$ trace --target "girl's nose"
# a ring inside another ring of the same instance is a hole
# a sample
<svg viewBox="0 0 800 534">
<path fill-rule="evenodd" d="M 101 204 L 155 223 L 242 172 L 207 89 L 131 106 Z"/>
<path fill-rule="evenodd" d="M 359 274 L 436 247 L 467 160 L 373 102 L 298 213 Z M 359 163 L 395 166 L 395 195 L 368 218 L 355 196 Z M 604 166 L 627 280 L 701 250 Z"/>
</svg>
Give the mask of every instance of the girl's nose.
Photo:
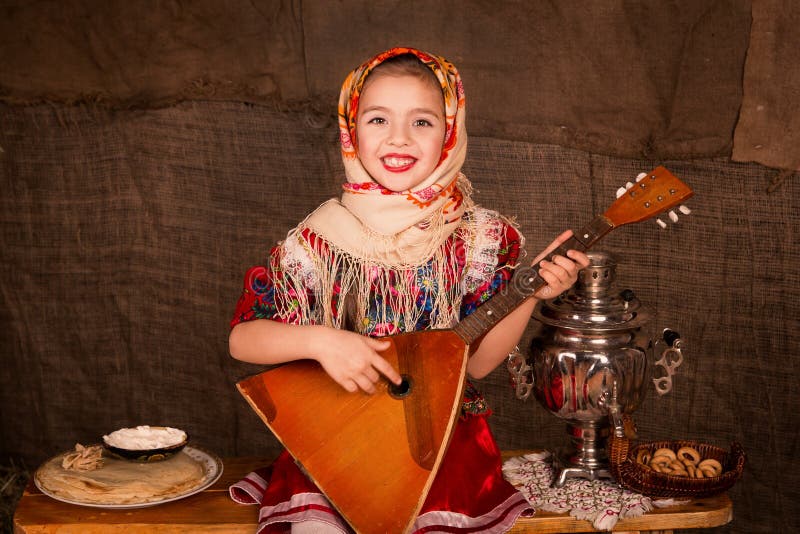
<svg viewBox="0 0 800 534">
<path fill-rule="evenodd" d="M 393 124 L 391 128 L 389 133 L 388 144 L 395 146 L 404 146 L 410 143 L 410 135 L 408 129 L 405 125 L 399 124 Z"/>
</svg>

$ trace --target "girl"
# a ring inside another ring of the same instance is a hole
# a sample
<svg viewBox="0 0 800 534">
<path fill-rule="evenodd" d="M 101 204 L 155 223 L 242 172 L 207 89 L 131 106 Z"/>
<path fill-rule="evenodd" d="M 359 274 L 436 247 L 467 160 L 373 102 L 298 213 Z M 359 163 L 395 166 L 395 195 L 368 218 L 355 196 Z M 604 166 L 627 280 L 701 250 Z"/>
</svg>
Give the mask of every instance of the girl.
<svg viewBox="0 0 800 534">
<path fill-rule="evenodd" d="M 316 359 L 330 376 L 347 391 L 373 393 L 380 376 L 400 384 L 400 374 L 379 355 L 388 345 L 380 336 L 431 328 L 449 328 L 506 285 L 517 265 L 523 238 L 513 224 L 497 213 L 473 204 L 469 180 L 460 172 L 466 152 L 464 91 L 456 68 L 445 59 L 410 48 L 393 48 L 367 61 L 348 76 L 343 85 L 338 107 L 341 149 L 346 177 L 342 197 L 323 204 L 287 235 L 286 239 L 272 250 L 267 265 L 249 269 L 233 321 L 229 340 L 232 357 L 257 364 L 274 364 L 305 358 Z M 487 423 L 488 410 L 479 393 L 468 383 L 461 416 L 439 470 L 413 530 L 417 531 L 456 530 L 505 532 L 528 507 L 524 498 L 502 478 L 500 455 Z M 259 531 L 282 531 L 291 523 L 293 532 L 348 531 L 348 527 L 321 493 L 298 469 L 286 451 L 268 469 L 252 474 L 230 489 L 234 500 L 261 504 Z M 540 263 L 540 274 L 548 284 L 491 329 L 471 350 L 466 372 L 473 378 L 483 378 L 504 360 L 522 335 L 537 298 L 553 298 L 571 286 L 589 259 L 581 252 L 573 251 Z M 566 231 L 547 248 L 548 253 L 571 236 Z"/>
</svg>

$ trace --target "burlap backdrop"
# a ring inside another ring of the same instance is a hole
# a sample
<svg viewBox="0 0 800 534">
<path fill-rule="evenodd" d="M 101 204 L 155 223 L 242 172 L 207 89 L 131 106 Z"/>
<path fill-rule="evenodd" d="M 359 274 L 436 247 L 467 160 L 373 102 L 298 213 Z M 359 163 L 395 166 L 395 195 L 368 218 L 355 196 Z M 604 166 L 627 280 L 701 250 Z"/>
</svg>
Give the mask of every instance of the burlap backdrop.
<svg viewBox="0 0 800 534">
<path fill-rule="evenodd" d="M 620 279 L 657 312 L 652 331 L 668 326 L 680 331 L 689 347 L 672 395 L 659 399 L 651 392 L 636 415 L 643 438 L 693 438 L 725 446 L 734 439 L 743 443 L 750 457 L 745 479 L 732 490 L 735 520 L 719 532 L 796 532 L 800 478 L 793 402 L 800 294 L 796 175 L 759 164 L 732 161 L 734 142 L 783 126 L 785 136 L 770 135 L 757 154 L 738 157 L 792 170 L 795 101 L 797 61 L 777 60 L 766 45 L 749 51 L 750 11 L 747 2 L 706 1 L 631 7 L 624 3 L 542 6 L 511 2 L 488 8 L 478 1 L 447 14 L 448 3 L 359 3 L 289 2 L 222 10 L 214 4 L 153 6 L 3 3 L 1 16 L 0 125 L 0 257 L 0 458 L 22 457 L 33 467 L 46 457 L 122 425 L 164 423 L 186 428 L 195 440 L 222 454 L 275 454 L 278 445 L 233 388 L 236 380 L 259 369 L 233 361 L 227 354 L 227 325 L 246 268 L 262 259 L 271 245 L 320 201 L 336 193 L 341 172 L 329 106 L 341 77 L 355 62 L 389 44 L 409 43 L 445 53 L 460 65 L 467 87 L 471 140 L 466 171 L 475 184 L 479 201 L 520 219 L 532 255 L 562 228 L 580 225 L 611 202 L 615 188 L 639 172 L 662 162 L 694 187 L 693 215 L 662 232 L 652 222 L 617 231 L 601 245 L 621 260 Z M 481 384 L 494 410 L 494 429 L 504 448 L 560 446 L 565 441 L 563 424 L 534 403 L 514 400 L 505 370 L 499 369 Z M 774 8 L 784 20 L 796 20 L 798 9 L 766 1 L 753 7 L 753 34 L 781 19 L 764 15 Z M 757 114 L 760 129 L 745 127 L 745 112 Z M 797 36 L 760 33 L 785 45 Z M 763 72 L 769 62 L 771 76 L 741 79 L 745 73 Z M 348 44 L 336 47 L 344 27 L 371 31 L 347 31 Z M 407 18 L 415 22 L 413 34 L 397 25 Z"/>
</svg>

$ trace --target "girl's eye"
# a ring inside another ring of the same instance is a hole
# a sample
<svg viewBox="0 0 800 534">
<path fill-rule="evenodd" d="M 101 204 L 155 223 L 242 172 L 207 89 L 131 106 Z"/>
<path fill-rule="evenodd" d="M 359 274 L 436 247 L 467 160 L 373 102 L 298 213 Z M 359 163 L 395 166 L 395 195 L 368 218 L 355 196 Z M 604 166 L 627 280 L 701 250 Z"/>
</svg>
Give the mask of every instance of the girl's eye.
<svg viewBox="0 0 800 534">
<path fill-rule="evenodd" d="M 418 119 L 413 122 L 414 126 L 432 126 L 431 122 L 425 119 Z"/>
<path fill-rule="evenodd" d="M 371 119 L 367 122 L 370 124 L 385 124 L 386 122 L 386 120 L 380 117 L 376 117 Z"/>
</svg>

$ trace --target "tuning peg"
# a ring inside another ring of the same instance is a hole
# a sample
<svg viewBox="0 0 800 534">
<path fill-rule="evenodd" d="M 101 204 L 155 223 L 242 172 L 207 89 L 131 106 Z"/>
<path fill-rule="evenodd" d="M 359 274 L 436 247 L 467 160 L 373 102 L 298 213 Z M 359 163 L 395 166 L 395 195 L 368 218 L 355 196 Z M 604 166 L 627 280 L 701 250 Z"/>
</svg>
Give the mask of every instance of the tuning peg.
<svg viewBox="0 0 800 534">
<path fill-rule="evenodd" d="M 659 218 L 658 219 L 657 217 L 656 222 L 662 229 L 667 227 L 668 225 L 663 221 Z"/>
<path fill-rule="evenodd" d="M 624 187 L 619 187 L 617 191 L 616 192 L 616 198 L 620 198 L 621 197 L 625 194 L 626 190 L 626 188 Z"/>
<path fill-rule="evenodd" d="M 686 215 L 691 214 L 691 209 L 684 205 L 680 205 L 678 208 L 678 209 L 682 214 Z"/>
<path fill-rule="evenodd" d="M 637 174 L 636 181 L 638 182 L 645 178 L 648 174 L 644 172 Z"/>
<path fill-rule="evenodd" d="M 672 221 L 670 222 L 677 223 L 678 221 L 678 215 L 672 210 L 670 210 L 668 214 L 669 218 Z"/>
<path fill-rule="evenodd" d="M 626 189 L 630 189 L 635 186 L 634 185 L 632 182 L 627 182 L 625 186 Z"/>
</svg>

